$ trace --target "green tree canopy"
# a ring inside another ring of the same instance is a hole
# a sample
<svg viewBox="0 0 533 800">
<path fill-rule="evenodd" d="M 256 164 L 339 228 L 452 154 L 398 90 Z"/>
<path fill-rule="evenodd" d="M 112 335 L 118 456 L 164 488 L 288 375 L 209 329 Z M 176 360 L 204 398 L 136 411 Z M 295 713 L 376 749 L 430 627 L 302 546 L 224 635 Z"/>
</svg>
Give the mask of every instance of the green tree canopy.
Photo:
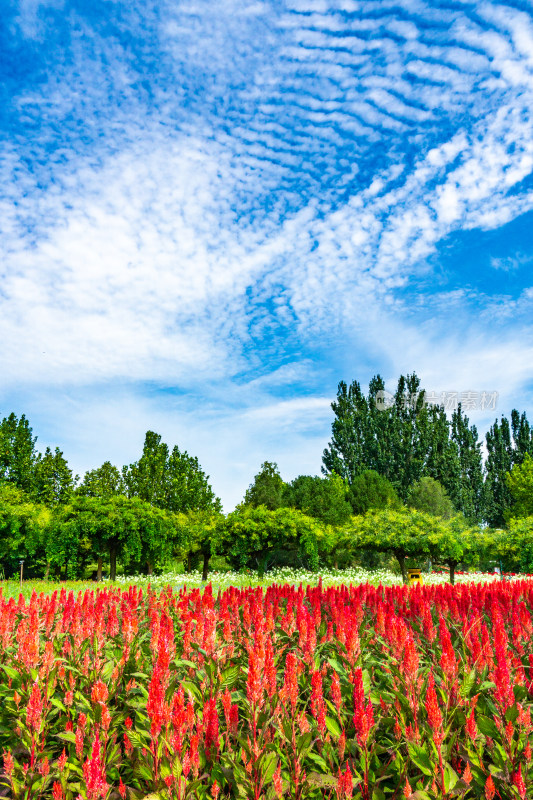
<svg viewBox="0 0 533 800">
<path fill-rule="evenodd" d="M 153 505 L 175 513 L 185 513 L 198 510 L 220 510 L 220 500 L 215 496 L 207 477 L 201 468 L 196 457 L 190 456 L 186 451 L 181 452 L 176 445 L 171 452 L 158 433 L 147 431 L 142 456 L 137 462 L 123 468 L 123 477 L 128 497 L 137 497 Z"/>
<path fill-rule="evenodd" d="M 362 473 L 355 477 L 349 489 L 349 498 L 354 514 L 359 515 L 366 513 L 369 509 L 398 508 L 402 505 L 391 482 L 386 478 L 374 470 L 364 470 Z"/>
<path fill-rule="evenodd" d="M 0 423 L 0 482 L 6 481 L 14 484 L 30 495 L 32 491 L 34 479 L 34 467 L 37 456 L 35 448 L 36 439 L 32 434 L 32 430 L 24 414 L 19 419 L 13 412 L 7 417 L 3 418 Z"/>
<path fill-rule="evenodd" d="M 193 511 L 186 514 L 177 515 L 176 524 L 181 527 L 183 534 L 182 538 L 188 542 L 187 559 L 187 568 L 189 572 L 200 559 L 203 559 L 202 580 L 206 582 L 208 573 L 210 560 L 212 554 L 211 541 L 218 527 L 223 524 L 224 518 L 220 512 L 214 511 Z"/>
<path fill-rule="evenodd" d="M 470 526 L 463 514 L 456 514 L 450 518 L 441 520 L 441 525 L 428 527 L 425 533 L 424 552 L 428 552 L 431 559 L 436 563 L 448 566 L 451 584 L 455 584 L 455 572 L 458 564 L 471 565 L 476 564 L 479 560 L 480 555 L 483 551 L 482 534 L 478 526 Z"/>
<path fill-rule="evenodd" d="M 48 446 L 44 454 L 39 454 L 35 463 L 34 471 L 33 494 L 38 501 L 50 507 L 68 502 L 73 494 L 76 480 L 61 450 L 56 447 L 54 453 Z"/>
<path fill-rule="evenodd" d="M 347 487 L 345 481 L 335 474 L 331 474 L 326 477 L 310 476 L 299 476 L 285 486 L 282 497 L 283 505 L 297 509 L 327 525 L 341 525 L 348 520 L 352 512 L 351 506 L 347 499 Z"/>
<path fill-rule="evenodd" d="M 74 496 L 69 504 L 57 507 L 54 513 L 47 542 L 47 553 L 50 563 L 58 568 L 66 567 L 67 575 L 77 577 L 91 557 L 98 560 L 98 578 L 101 577 L 104 557 L 108 557 L 111 580 L 116 577 L 117 558 L 125 565 L 144 565 L 150 573 L 156 560 L 169 558 L 177 541 L 182 546 L 182 529 L 177 526 L 172 515 L 139 499 L 116 496 L 107 498 Z"/>
<path fill-rule="evenodd" d="M 26 568 L 35 571 L 35 566 L 41 566 L 41 562 L 44 551 L 44 532 L 50 520 L 50 512 L 45 507 L 34 502 L 23 490 L 11 483 L 0 484 L 0 565 L 7 576 L 18 572 L 20 558 L 26 561 Z"/>
<path fill-rule="evenodd" d="M 510 520 L 508 529 L 498 529 L 490 531 L 487 542 L 486 555 L 503 565 L 505 571 L 525 572 L 529 574 L 533 573 L 533 516 L 517 517 Z"/>
<path fill-rule="evenodd" d="M 344 534 L 353 550 L 364 548 L 393 554 L 397 560 L 404 580 L 407 580 L 407 559 L 416 559 L 419 565 L 421 560 L 430 555 L 430 547 L 429 532 L 436 537 L 440 534 L 442 522 L 437 518 L 411 508 L 372 510 L 361 516 L 353 517 Z"/>
<path fill-rule="evenodd" d="M 511 497 L 512 505 L 506 513 L 506 519 L 511 519 L 525 517 L 533 517 L 533 460 L 527 452 L 521 465 L 515 465 L 506 477 L 506 481 Z"/>
<path fill-rule="evenodd" d="M 444 488 L 439 481 L 429 477 L 423 477 L 413 485 L 409 493 L 407 501 L 408 506 L 431 515 L 445 519 L 450 519 L 454 513 L 454 507 L 449 497 Z"/>
<path fill-rule="evenodd" d="M 318 565 L 318 541 L 324 534 L 323 528 L 317 521 L 297 510 L 289 508 L 268 509 L 264 506 L 256 507 L 243 507 L 229 514 L 226 518 L 221 520 L 214 533 L 212 543 L 213 551 L 225 555 L 233 566 L 240 568 L 246 567 L 258 569 L 261 575 L 276 562 L 276 556 L 291 551 L 306 561 L 310 567 L 316 569 Z"/>
<path fill-rule="evenodd" d="M 105 461 L 100 467 L 86 472 L 82 483 L 77 487 L 76 492 L 79 496 L 94 497 L 99 497 L 105 499 L 113 496 L 126 494 L 126 486 L 122 474 L 116 466 L 112 465 L 110 461 Z"/>
<path fill-rule="evenodd" d="M 453 421 L 449 421 L 442 405 L 428 403 L 415 373 L 400 377 L 394 396 L 386 403 L 381 402 L 386 394 L 383 379 L 378 375 L 370 381 L 368 396 L 365 396 L 358 382 L 354 381 L 349 387 L 343 381 L 339 384 L 337 398 L 332 404 L 334 415 L 331 440 L 323 455 L 323 473 L 335 472 L 347 480 L 350 485 L 366 470 L 372 470 L 390 480 L 402 501 L 406 500 L 411 486 L 422 477 L 429 476 L 441 482 L 458 509 L 470 515 L 479 513 L 481 462 L 476 429 L 469 427 L 468 419 L 458 410 Z"/>
<path fill-rule="evenodd" d="M 278 466 L 275 462 L 264 461 L 259 472 L 254 478 L 254 481 L 249 487 L 246 492 L 243 503 L 246 506 L 256 507 L 263 506 L 270 510 L 274 510 L 283 506 L 283 496 L 286 485 L 282 479 L 279 472 Z"/>
<path fill-rule="evenodd" d="M 533 457 L 533 431 L 528 421 L 525 413 L 520 414 L 515 408 L 511 413 L 510 421 L 503 415 L 500 421 L 496 420 L 494 424 L 486 434 L 487 457 L 485 467 L 485 478 L 483 488 L 483 500 L 484 518 L 488 525 L 496 529 L 503 528 L 509 515 L 513 499 L 507 480 L 507 475 L 515 465 L 521 465 L 527 454 Z"/>
</svg>

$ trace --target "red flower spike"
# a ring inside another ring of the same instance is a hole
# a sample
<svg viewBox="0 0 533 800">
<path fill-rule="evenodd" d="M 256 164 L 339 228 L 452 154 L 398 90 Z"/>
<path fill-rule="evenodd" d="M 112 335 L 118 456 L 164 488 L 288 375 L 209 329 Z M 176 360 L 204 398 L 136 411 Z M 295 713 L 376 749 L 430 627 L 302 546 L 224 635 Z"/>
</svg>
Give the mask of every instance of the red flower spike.
<svg viewBox="0 0 533 800">
<path fill-rule="evenodd" d="M 64 800 L 64 796 L 61 784 L 57 781 L 55 781 L 53 785 L 52 793 L 53 797 L 53 800 Z"/>
<path fill-rule="evenodd" d="M 495 794 L 495 787 L 494 782 L 491 775 L 489 775 L 485 784 L 485 796 L 486 800 L 492 800 Z"/>
<path fill-rule="evenodd" d="M 526 796 L 526 787 L 523 778 L 522 773 L 521 766 L 520 764 L 518 770 L 513 776 L 513 783 L 517 790 L 521 799 L 521 800 L 525 800 Z"/>
<path fill-rule="evenodd" d="M 283 797 L 283 783 L 281 775 L 281 765 L 278 761 L 278 765 L 272 779 L 273 781 L 274 789 L 278 797 Z"/>
</svg>

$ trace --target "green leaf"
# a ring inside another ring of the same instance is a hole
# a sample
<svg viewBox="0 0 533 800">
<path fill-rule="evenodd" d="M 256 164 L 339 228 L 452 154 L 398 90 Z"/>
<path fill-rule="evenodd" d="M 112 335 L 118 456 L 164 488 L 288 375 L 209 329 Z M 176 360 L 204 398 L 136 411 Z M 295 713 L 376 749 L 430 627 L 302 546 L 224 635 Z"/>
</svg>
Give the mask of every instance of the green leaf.
<svg viewBox="0 0 533 800">
<path fill-rule="evenodd" d="M 312 732 L 310 731 L 300 735 L 297 740 L 297 752 L 301 755 L 305 755 L 306 751 L 310 748 L 313 736 Z"/>
<path fill-rule="evenodd" d="M 240 671 L 240 666 L 232 666 L 222 672 L 222 687 L 230 687 L 234 685 L 237 681 L 239 677 Z"/>
<path fill-rule="evenodd" d="M 467 697 L 470 694 L 471 690 L 475 683 L 477 674 L 475 670 L 471 670 L 465 677 L 461 685 L 460 689 L 460 693 L 463 697 Z"/>
<path fill-rule="evenodd" d="M 431 777 L 435 771 L 431 760 L 425 749 L 418 745 L 412 742 L 408 742 L 408 749 L 411 760 L 421 769 L 424 774 Z"/>
<path fill-rule="evenodd" d="M 58 736 L 57 737 L 62 740 L 68 742 L 75 743 L 76 739 L 75 733 L 68 731 L 60 733 L 56 735 Z"/>
<path fill-rule="evenodd" d="M 332 736 L 339 738 L 341 734 L 341 729 L 339 725 L 335 719 L 327 715 L 325 720 L 327 729 Z"/>
<path fill-rule="evenodd" d="M 271 780 L 273 775 L 276 770 L 278 762 L 278 757 L 276 753 L 269 753 L 264 757 L 262 759 L 262 766 L 261 768 L 263 784 L 268 784 Z"/>
<path fill-rule="evenodd" d="M 477 725 L 482 734 L 489 737 L 494 739 L 498 739 L 500 735 L 496 726 L 494 722 L 487 717 L 483 715 L 478 715 L 476 718 Z"/>
<path fill-rule="evenodd" d="M 447 793 L 452 790 L 459 779 L 459 777 L 453 769 L 450 764 L 446 763 L 444 770 L 444 786 Z"/>
</svg>

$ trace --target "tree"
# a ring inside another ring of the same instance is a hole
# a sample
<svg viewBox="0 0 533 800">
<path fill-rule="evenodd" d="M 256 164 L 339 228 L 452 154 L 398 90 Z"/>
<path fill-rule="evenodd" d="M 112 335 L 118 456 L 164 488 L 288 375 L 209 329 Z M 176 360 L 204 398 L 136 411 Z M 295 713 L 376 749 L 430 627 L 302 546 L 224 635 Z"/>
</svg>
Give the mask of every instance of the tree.
<svg viewBox="0 0 533 800">
<path fill-rule="evenodd" d="M 407 502 L 408 506 L 431 515 L 445 519 L 450 519 L 454 513 L 454 507 L 444 488 L 438 481 L 428 477 L 423 477 L 413 485 L 410 491 Z"/>
<path fill-rule="evenodd" d="M 43 535 L 49 520 L 49 513 L 47 509 L 33 502 L 25 492 L 10 482 L 0 485 L 0 563 L 6 575 L 12 575 L 18 572 L 20 559 L 24 559 L 26 563 L 26 569 L 38 566 L 44 552 L 43 543 Z"/>
<path fill-rule="evenodd" d="M 365 470 L 353 480 L 349 490 L 349 498 L 354 514 L 359 515 L 366 513 L 369 509 L 398 508 L 402 505 L 391 482 L 386 478 L 374 470 Z"/>
<path fill-rule="evenodd" d="M 27 493 L 31 493 L 33 487 L 34 469 L 36 457 L 35 444 L 37 439 L 32 436 L 32 430 L 24 414 L 19 419 L 12 413 L 0 422 L 0 482 L 5 481 L 13 483 Z"/>
<path fill-rule="evenodd" d="M 451 438 L 457 448 L 460 470 L 459 480 L 456 486 L 452 488 L 444 484 L 456 509 L 464 514 L 467 520 L 474 522 L 481 522 L 483 517 L 483 465 L 481 449 L 481 443 L 478 439 L 477 429 L 474 425 L 470 426 L 468 418 L 463 414 L 461 404 L 459 404 L 458 409 L 453 412 L 451 420 Z"/>
<path fill-rule="evenodd" d="M 318 543 L 323 534 L 323 528 L 314 520 L 296 509 L 282 508 L 270 510 L 264 506 L 241 508 L 231 513 L 216 526 L 212 541 L 213 552 L 222 553 L 227 557 L 231 564 L 238 568 L 248 567 L 258 569 L 260 576 L 275 563 L 278 555 L 292 552 L 299 558 L 306 561 L 312 569 L 318 568 Z"/>
<path fill-rule="evenodd" d="M 370 511 L 362 516 L 354 517 L 345 530 L 345 538 L 355 553 L 362 548 L 393 554 L 398 562 L 404 583 L 407 579 L 407 558 L 420 559 L 429 555 L 430 551 L 429 547 L 428 532 L 439 535 L 441 522 L 436 518 L 417 510 L 405 508 L 397 509 L 388 508 L 382 510 Z"/>
<path fill-rule="evenodd" d="M 118 495 L 124 495 L 126 492 L 126 486 L 122 475 L 120 471 L 107 460 L 98 468 L 86 472 L 83 481 L 76 489 L 76 493 L 81 496 L 107 498 Z"/>
<path fill-rule="evenodd" d="M 184 538 L 189 544 L 187 555 L 187 568 L 190 572 L 193 564 L 201 558 L 203 562 L 202 569 L 202 582 L 207 580 L 210 559 L 212 555 L 211 541 L 218 527 L 223 524 L 224 518 L 221 513 L 208 511 L 195 511 L 184 515 L 180 515 L 177 524 L 181 526 L 184 532 Z"/>
<path fill-rule="evenodd" d="M 39 454 L 36 460 L 34 469 L 33 496 L 39 501 L 50 507 L 68 502 L 74 491 L 75 479 L 61 450 L 56 447 L 53 453 L 48 446 L 44 454 Z"/>
<path fill-rule="evenodd" d="M 414 374 L 399 377 L 395 394 L 387 408 L 380 404 L 380 397 L 384 389 L 383 379 L 378 375 L 370 381 L 368 397 L 364 396 L 359 384 L 355 380 L 348 389 L 344 381 L 339 384 L 337 399 L 332 405 L 335 416 L 332 426 L 332 440 L 323 455 L 323 473 L 335 472 L 352 484 L 357 477 L 366 470 L 373 470 L 390 481 L 401 499 L 405 500 L 412 485 L 426 474 L 442 482 L 445 488 L 453 489 L 459 480 L 460 464 L 457 444 L 450 439 L 450 427 L 443 406 L 426 404 L 419 378 Z"/>
<path fill-rule="evenodd" d="M 215 496 L 205 474 L 198 463 L 198 459 L 188 455 L 187 451 L 181 452 L 176 445 L 170 453 L 168 446 L 161 441 L 161 436 L 151 431 L 147 431 L 142 456 L 138 461 L 124 468 L 122 472 L 128 497 L 137 497 L 153 505 L 175 513 L 185 513 L 198 510 L 220 510 L 221 506 L 220 500 Z"/>
<path fill-rule="evenodd" d="M 281 478 L 277 464 L 272 462 L 265 461 L 261 466 L 260 472 L 256 475 L 253 482 L 249 487 L 246 492 L 243 503 L 246 506 L 250 506 L 256 508 L 260 506 L 264 506 L 271 511 L 280 508 L 283 504 L 283 495 L 286 484 Z"/>
<path fill-rule="evenodd" d="M 350 504 L 346 499 L 347 487 L 344 480 L 335 474 L 331 474 L 324 478 L 316 476 L 299 476 L 285 486 L 282 497 L 283 505 L 289 507 L 297 509 L 327 525 L 340 525 L 346 522 L 351 515 L 352 511 Z"/>
<path fill-rule="evenodd" d="M 506 513 L 506 520 L 524 517 L 533 517 L 533 460 L 527 452 L 521 465 L 516 464 L 506 476 L 506 483 L 511 496 L 511 506 Z"/>
<path fill-rule="evenodd" d="M 485 467 L 485 479 L 483 487 L 483 510 L 485 522 L 492 527 L 498 529 L 503 527 L 509 515 L 512 503 L 512 494 L 507 482 L 507 475 L 515 465 L 522 464 L 527 454 L 533 457 L 533 432 L 527 420 L 525 413 L 520 414 L 516 409 L 511 412 L 511 421 L 502 415 L 500 423 L 497 419 L 486 435 L 487 457 Z"/>
<path fill-rule="evenodd" d="M 490 532 L 488 541 L 487 554 L 492 559 L 501 563 L 505 571 L 518 571 L 530 574 L 533 573 L 533 516 L 511 518 L 508 529 L 494 530 Z"/>
<path fill-rule="evenodd" d="M 136 498 L 128 498 L 118 495 L 109 498 L 74 496 L 69 504 L 57 507 L 54 514 L 47 543 L 47 552 L 51 564 L 64 569 L 69 577 L 77 577 L 83 574 L 84 567 L 92 557 L 97 558 L 97 580 L 101 580 L 104 558 L 108 556 L 110 579 L 115 580 L 118 558 L 125 565 L 145 565 L 149 575 L 153 570 L 155 562 L 169 557 L 177 543 L 184 545 L 183 531 L 176 526 L 173 515 Z"/>
<path fill-rule="evenodd" d="M 438 563 L 447 565 L 449 569 L 450 583 L 455 584 L 455 571 L 459 564 L 471 565 L 478 562 L 482 549 L 480 528 L 470 526 L 462 514 L 457 514 L 452 517 L 442 521 L 440 525 L 436 527 L 428 528 L 425 534 L 427 541 L 424 545 L 432 560 Z"/>
</svg>

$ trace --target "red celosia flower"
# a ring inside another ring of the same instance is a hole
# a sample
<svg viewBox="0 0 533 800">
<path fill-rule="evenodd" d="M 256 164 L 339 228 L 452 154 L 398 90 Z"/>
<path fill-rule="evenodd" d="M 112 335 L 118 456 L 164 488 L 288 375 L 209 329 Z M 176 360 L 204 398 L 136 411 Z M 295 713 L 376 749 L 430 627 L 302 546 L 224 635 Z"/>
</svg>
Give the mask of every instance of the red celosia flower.
<svg viewBox="0 0 533 800">
<path fill-rule="evenodd" d="M 122 798 L 126 798 L 126 787 L 122 780 L 121 776 L 119 779 L 119 793 Z"/>
<path fill-rule="evenodd" d="M 38 768 L 39 773 L 43 776 L 45 776 L 49 774 L 50 770 L 50 768 L 48 756 L 45 756 L 42 762 L 39 763 Z"/>
<path fill-rule="evenodd" d="M 338 713 L 340 713 L 342 702 L 340 683 L 339 677 L 336 671 L 333 671 L 332 675 L 331 684 L 331 696 Z"/>
<path fill-rule="evenodd" d="M 67 756 L 65 748 L 64 747 L 61 755 L 58 759 L 58 760 L 57 764 L 59 772 L 62 773 L 65 767 L 67 760 Z"/>
<path fill-rule="evenodd" d="M 322 736 L 325 732 L 326 728 L 326 713 L 322 687 L 322 677 L 320 672 L 314 671 L 311 678 L 312 691 L 311 692 L 311 710 L 313 715 L 317 721 L 319 731 Z"/>
<path fill-rule="evenodd" d="M 249 661 L 246 688 L 248 701 L 255 706 L 260 706 L 263 696 L 263 686 L 261 680 L 261 660 L 257 654 L 252 650 L 249 654 Z"/>
<path fill-rule="evenodd" d="M 64 796 L 61 784 L 57 781 L 55 781 L 53 785 L 52 793 L 53 795 L 53 800 L 63 800 Z"/>
<path fill-rule="evenodd" d="M 475 711 L 473 708 L 467 719 L 466 726 L 466 730 L 469 738 L 473 741 L 476 739 L 477 733 L 477 728 L 475 716 Z"/>
<path fill-rule="evenodd" d="M 443 721 L 442 714 L 439 706 L 435 688 L 433 675 L 431 672 L 426 695 L 425 705 L 428 716 L 428 720 L 433 732 L 433 737 L 436 743 L 442 743 L 443 735 L 442 727 Z"/>
<path fill-rule="evenodd" d="M 99 737 L 99 733 L 97 729 L 90 757 L 86 761 L 83 766 L 83 770 L 87 791 L 87 800 L 97 800 L 98 798 L 105 797 L 109 787 L 106 781 L 106 774 L 105 765 L 102 761 L 102 750 Z"/>
<path fill-rule="evenodd" d="M 216 701 L 214 698 L 210 698 L 205 705 L 203 717 L 205 727 L 204 732 L 206 753 L 210 754 L 214 751 L 218 751 L 219 743 L 219 721 Z"/>
<path fill-rule="evenodd" d="M 352 797 L 353 789 L 353 779 L 349 764 L 343 774 L 339 769 L 339 773 L 337 785 L 337 790 L 338 796 L 344 800 L 348 800 Z"/>
<path fill-rule="evenodd" d="M 284 703 L 290 702 L 293 713 L 295 712 L 298 696 L 298 686 L 296 668 L 297 662 L 295 654 L 289 651 L 286 661 L 284 677 L 284 683 L 281 691 L 281 695 Z"/>
<path fill-rule="evenodd" d="M 495 787 L 493 779 L 491 775 L 489 775 L 485 784 L 485 796 L 486 800 L 492 800 L 495 794 Z"/>
<path fill-rule="evenodd" d="M 374 723 L 373 707 L 370 700 L 366 701 L 363 684 L 362 669 L 359 667 L 354 670 L 354 690 L 353 694 L 354 700 L 354 711 L 353 720 L 358 741 L 361 747 L 366 748 L 370 731 Z"/>
<path fill-rule="evenodd" d="M 107 701 L 109 693 L 108 688 L 104 682 L 99 680 L 92 686 L 91 697 L 91 701 L 94 703 L 104 703 Z"/>
<path fill-rule="evenodd" d="M 14 766 L 14 762 L 13 757 L 11 751 L 4 751 L 3 756 L 4 766 L 4 770 L 7 777 L 11 778 L 13 772 Z"/>
<path fill-rule="evenodd" d="M 471 783 L 472 779 L 472 775 L 469 762 L 467 765 L 463 773 L 462 777 L 463 781 L 469 785 Z"/>
<path fill-rule="evenodd" d="M 43 706 L 43 699 L 37 683 L 33 684 L 29 700 L 27 706 L 26 719 L 28 727 L 33 730 L 38 732 L 40 730 L 42 722 Z"/>
<path fill-rule="evenodd" d="M 273 781 L 274 789 L 279 798 L 283 796 L 283 781 L 281 775 L 281 765 L 278 761 L 278 765 L 274 773 L 273 777 Z"/>
<path fill-rule="evenodd" d="M 513 778 L 513 783 L 517 790 L 521 799 L 521 800 L 525 800 L 526 796 L 526 787 L 523 778 L 522 774 L 521 765 L 519 765 L 518 771 L 514 773 Z"/>
<path fill-rule="evenodd" d="M 407 778 L 406 777 L 406 782 L 403 791 L 404 798 L 410 798 L 413 792 L 409 782 Z"/>
<path fill-rule="evenodd" d="M 211 794 L 213 800 L 217 800 L 218 797 L 220 792 L 220 789 L 216 780 L 215 780 L 212 787 Z"/>
</svg>

